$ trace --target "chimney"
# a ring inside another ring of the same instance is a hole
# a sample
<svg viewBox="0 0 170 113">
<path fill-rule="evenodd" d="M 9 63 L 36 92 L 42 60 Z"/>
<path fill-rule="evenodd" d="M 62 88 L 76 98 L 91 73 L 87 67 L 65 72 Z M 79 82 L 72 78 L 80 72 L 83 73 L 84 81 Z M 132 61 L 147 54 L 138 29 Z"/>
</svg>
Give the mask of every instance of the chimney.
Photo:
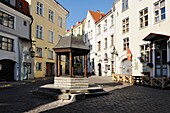
<svg viewBox="0 0 170 113">
<path fill-rule="evenodd" d="M 100 13 L 100 10 L 97 10 L 98 13 Z"/>
</svg>

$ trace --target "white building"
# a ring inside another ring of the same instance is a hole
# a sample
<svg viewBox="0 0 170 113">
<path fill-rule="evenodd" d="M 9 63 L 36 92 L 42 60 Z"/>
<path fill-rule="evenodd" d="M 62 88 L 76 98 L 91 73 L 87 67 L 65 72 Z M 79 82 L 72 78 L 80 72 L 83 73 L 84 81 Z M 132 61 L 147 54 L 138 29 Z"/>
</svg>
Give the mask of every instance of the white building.
<svg viewBox="0 0 170 113">
<path fill-rule="evenodd" d="M 96 57 L 97 59 L 97 55 L 96 42 L 95 44 L 96 40 L 96 39 L 95 35 L 96 37 L 95 33 L 96 35 L 95 28 L 95 23 L 101 19 L 105 14 L 101 13 L 103 12 L 97 11 L 95 12 L 90 10 L 87 12 L 86 21 L 84 26 L 84 30 L 83 39 L 86 44 L 90 49 L 90 52 L 88 56 L 88 73 L 93 74 L 95 74 L 95 68 L 97 65 L 97 61 Z"/>
<path fill-rule="evenodd" d="M 95 68 L 96 75 L 101 76 L 111 76 L 114 71 L 114 56 L 113 52 L 114 44 L 114 14 L 112 10 L 110 10 L 105 16 L 98 21 L 96 23 L 96 39 L 95 46 L 97 53 L 97 60 L 96 62 L 97 64 Z"/>
<path fill-rule="evenodd" d="M 118 74 L 131 74 L 134 76 L 140 76 L 146 74 L 155 77 L 170 77 L 170 32 L 169 28 L 170 24 L 170 14 L 167 12 L 170 12 L 170 1 L 168 0 L 115 0 L 114 4 L 113 9 L 115 9 L 115 16 L 114 14 L 115 19 L 114 36 L 116 49 L 118 52 L 118 56 L 116 57 L 115 66 L 115 72 Z M 127 49 L 129 48 L 131 52 L 130 53 L 129 51 L 127 55 Z M 127 59 L 128 56 L 130 60 Z M 146 65 L 148 64 L 149 66 Z"/>
<path fill-rule="evenodd" d="M 0 80 L 17 80 L 32 79 L 34 78 L 33 67 L 33 60 L 31 57 L 31 47 L 30 28 L 32 20 L 32 18 L 29 13 L 29 7 L 28 3 L 23 0 L 18 1 L 14 0 L 13 1 L 7 0 L 1 0 L 0 3 Z"/>
</svg>

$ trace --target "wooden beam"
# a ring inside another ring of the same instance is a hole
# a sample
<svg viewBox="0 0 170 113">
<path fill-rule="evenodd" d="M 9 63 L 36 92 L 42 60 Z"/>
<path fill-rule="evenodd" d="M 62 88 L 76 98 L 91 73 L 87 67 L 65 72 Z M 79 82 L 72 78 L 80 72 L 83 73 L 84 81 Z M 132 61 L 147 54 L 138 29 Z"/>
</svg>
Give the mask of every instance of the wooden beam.
<svg viewBox="0 0 170 113">
<path fill-rule="evenodd" d="M 73 73 L 72 70 L 72 63 L 73 65 L 72 60 L 72 52 L 70 52 L 69 55 L 70 64 L 69 65 L 69 72 L 71 78 Z"/>
<path fill-rule="evenodd" d="M 55 76 L 58 77 L 58 54 L 56 52 L 56 65 Z"/>
<path fill-rule="evenodd" d="M 58 76 L 61 76 L 61 66 L 60 68 L 61 64 L 61 55 L 58 55 Z"/>
<path fill-rule="evenodd" d="M 84 55 L 84 76 L 86 79 L 87 75 L 87 55 Z"/>
</svg>

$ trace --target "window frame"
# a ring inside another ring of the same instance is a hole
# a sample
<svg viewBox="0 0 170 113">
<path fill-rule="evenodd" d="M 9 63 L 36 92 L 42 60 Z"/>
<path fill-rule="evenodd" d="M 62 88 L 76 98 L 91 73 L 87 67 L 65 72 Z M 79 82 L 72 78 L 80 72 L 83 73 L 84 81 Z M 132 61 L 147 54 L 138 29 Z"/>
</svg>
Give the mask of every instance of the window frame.
<svg viewBox="0 0 170 113">
<path fill-rule="evenodd" d="M 126 11 L 129 7 L 129 3 L 128 2 L 130 1 L 126 0 L 122 0 L 122 12 Z"/>
<path fill-rule="evenodd" d="M 139 11 L 139 29 L 142 29 L 149 26 L 149 21 L 148 18 L 149 19 L 148 15 L 149 17 L 148 13 L 149 15 L 148 11 L 148 7 L 145 7 L 145 8 Z M 147 13 L 144 12 L 147 10 Z M 146 18 L 147 18 L 148 19 L 146 19 Z M 147 23 L 146 24 L 146 22 L 147 22 Z"/>
<path fill-rule="evenodd" d="M 43 56 L 43 49 L 40 47 L 36 47 L 36 57 L 38 57 L 42 58 Z"/>
<path fill-rule="evenodd" d="M 12 15 L 2 10 L 0 10 L 0 25 L 13 29 L 15 29 L 15 18 L 16 20 L 15 16 Z M 7 15 L 6 16 L 6 17 L 3 16 Z M 4 22 L 5 21 L 7 22 Z M 6 23 L 6 24 L 5 25 L 5 23 Z"/>
<path fill-rule="evenodd" d="M 41 16 L 44 16 L 44 6 L 41 2 L 37 1 L 36 8 L 36 13 Z"/>
<path fill-rule="evenodd" d="M 123 40 L 123 51 L 124 51 L 128 50 L 126 49 L 129 48 L 129 37 L 125 38 Z"/>
<path fill-rule="evenodd" d="M 36 25 L 36 38 L 43 40 L 43 26 L 39 25 Z M 38 28 L 37 29 L 37 27 L 38 27 Z"/>
<path fill-rule="evenodd" d="M 129 31 L 129 17 L 126 17 L 126 18 L 122 20 L 122 34 L 128 33 Z"/>
<path fill-rule="evenodd" d="M 165 0 L 159 0 L 153 4 L 154 10 L 154 23 L 158 23 L 163 21 L 166 20 L 166 7 Z M 162 10 L 164 7 L 164 13 L 161 12 L 161 8 Z M 164 1 L 164 3 L 161 7 L 161 2 Z M 164 15 L 164 17 L 162 20 L 162 15 Z"/>
<path fill-rule="evenodd" d="M 61 29 L 63 26 L 63 20 L 61 16 L 58 16 L 58 25 Z"/>
<path fill-rule="evenodd" d="M 49 31 L 49 35 L 48 42 L 53 43 L 54 43 L 54 32 L 50 30 Z"/>
<path fill-rule="evenodd" d="M 42 71 L 42 62 L 36 62 L 36 71 Z"/>
<path fill-rule="evenodd" d="M 49 11 L 49 21 L 50 21 L 54 23 L 54 10 L 53 12 L 50 8 Z"/>
<path fill-rule="evenodd" d="M 0 50 L 8 51 L 13 52 L 14 52 L 14 39 L 13 39 L 3 36 L 0 35 Z M 2 48 L 5 47 L 7 48 Z M 9 48 L 10 46 L 10 50 Z"/>
</svg>

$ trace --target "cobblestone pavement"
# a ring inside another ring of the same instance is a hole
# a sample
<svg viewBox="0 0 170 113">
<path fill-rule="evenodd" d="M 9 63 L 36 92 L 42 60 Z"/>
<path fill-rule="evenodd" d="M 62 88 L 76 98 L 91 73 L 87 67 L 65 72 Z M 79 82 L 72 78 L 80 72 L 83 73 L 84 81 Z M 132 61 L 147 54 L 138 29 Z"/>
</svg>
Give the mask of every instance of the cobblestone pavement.
<svg viewBox="0 0 170 113">
<path fill-rule="evenodd" d="M 65 106 L 56 108 L 46 111 L 48 113 L 170 113 L 170 90 L 165 90 L 152 88 L 140 86 L 132 86 L 121 89 L 112 91 L 110 95 L 100 96 L 102 97 L 91 98 L 81 101 L 73 103 L 70 104 Z"/>
<path fill-rule="evenodd" d="M 170 90 L 165 90 L 147 87 L 139 86 L 131 86 L 124 88 L 116 90 L 111 91 L 109 95 L 102 96 L 86 99 L 81 101 L 73 102 L 73 103 L 69 101 L 60 101 L 62 100 L 55 101 L 52 99 L 38 98 L 33 96 L 30 92 L 30 91 L 35 89 L 42 85 L 49 83 L 51 83 L 54 81 L 51 79 L 46 79 L 48 80 L 43 80 L 27 82 L 22 82 L 9 84 L 10 87 L 6 87 L 4 88 L 0 87 L 0 113 L 21 113 L 25 112 L 34 113 L 40 112 L 55 113 L 170 113 Z M 96 78 L 98 79 L 92 77 L 91 81 L 89 82 L 93 83 L 97 83 L 101 82 L 106 81 L 111 82 L 110 78 Z M 2 84 L 1 82 L 0 85 Z"/>
</svg>

